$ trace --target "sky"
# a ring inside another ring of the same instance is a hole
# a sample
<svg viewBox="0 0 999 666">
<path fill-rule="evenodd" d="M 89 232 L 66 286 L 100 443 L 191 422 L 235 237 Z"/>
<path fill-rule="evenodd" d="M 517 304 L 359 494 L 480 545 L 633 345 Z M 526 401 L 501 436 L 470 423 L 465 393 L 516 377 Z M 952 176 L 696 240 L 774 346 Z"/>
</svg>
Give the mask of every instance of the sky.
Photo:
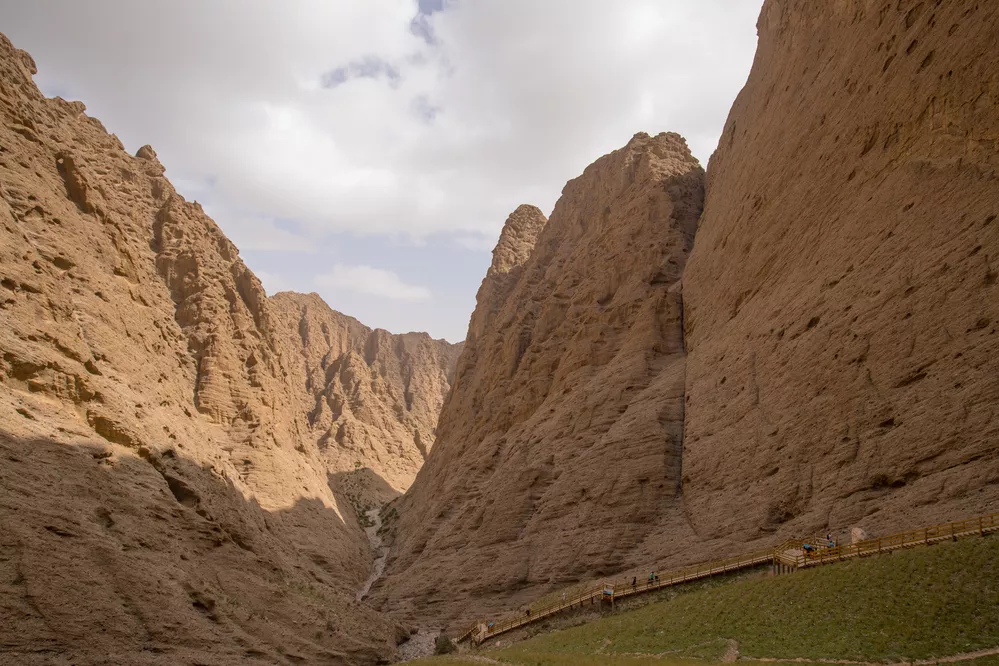
<svg viewBox="0 0 999 666">
<path fill-rule="evenodd" d="M 756 22 L 763 0 L 89 0 L 0 0 L 0 29 L 39 65 L 35 81 L 46 95 L 78 100 L 132 151 L 152 144 L 179 193 L 200 203 L 236 245 L 269 294 L 285 290 L 319 293 L 333 308 L 395 333 L 420 330 L 453 342 L 463 340 L 479 286 L 505 218 L 520 204 L 534 204 L 549 214 L 565 183 L 597 158 L 624 145 L 637 132 L 675 131 L 685 136 L 695 156 L 705 165 L 716 145 L 732 102 L 746 81 L 756 48 Z"/>
</svg>

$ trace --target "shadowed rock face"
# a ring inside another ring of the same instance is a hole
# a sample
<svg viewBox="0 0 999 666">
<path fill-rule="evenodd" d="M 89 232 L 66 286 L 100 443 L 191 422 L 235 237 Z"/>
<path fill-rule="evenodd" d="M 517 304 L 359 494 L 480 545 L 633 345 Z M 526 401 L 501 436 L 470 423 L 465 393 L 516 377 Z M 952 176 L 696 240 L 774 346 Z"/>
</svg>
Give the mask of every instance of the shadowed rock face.
<svg viewBox="0 0 999 666">
<path fill-rule="evenodd" d="M 442 412 L 437 443 L 411 489 L 398 506 L 401 520 L 390 557 L 387 593 L 392 608 L 453 620 L 455 613 L 479 613 L 537 595 L 540 587 L 625 568 L 643 547 L 650 526 L 678 510 L 682 432 L 683 351 L 678 283 L 702 205 L 703 172 L 678 134 L 638 135 L 625 147 L 601 159 L 567 185 L 548 223 L 537 208 L 522 206 L 508 220 L 494 254 L 494 262 L 480 288 L 466 343 L 458 363 L 453 391 Z M 436 607 L 433 603 L 457 595 L 457 602 Z"/>
<path fill-rule="evenodd" d="M 40 650 L 78 664 L 103 657 L 119 663 L 176 663 L 197 657 L 217 664 L 292 659 L 369 663 L 393 656 L 397 626 L 353 600 L 374 558 L 354 509 L 405 490 L 433 439 L 437 410 L 449 388 L 456 348 L 423 334 L 389 335 L 331 311 L 315 296 L 284 295 L 270 300 L 237 251 L 201 209 L 175 193 L 151 147 L 132 155 L 77 103 L 45 99 L 31 80 L 35 64 L 0 35 L 0 396 L 0 652 L 17 651 L 22 664 Z"/>
<path fill-rule="evenodd" d="M 708 171 L 706 207 L 684 277 L 687 362 L 684 496 L 698 534 L 748 537 L 858 524 L 875 533 L 994 509 L 999 498 L 999 360 L 997 263 L 999 259 L 999 96 L 999 5 L 977 2 L 859 2 L 813 3 L 770 0 L 759 19 L 760 47 L 750 79 L 736 102 Z"/>
</svg>

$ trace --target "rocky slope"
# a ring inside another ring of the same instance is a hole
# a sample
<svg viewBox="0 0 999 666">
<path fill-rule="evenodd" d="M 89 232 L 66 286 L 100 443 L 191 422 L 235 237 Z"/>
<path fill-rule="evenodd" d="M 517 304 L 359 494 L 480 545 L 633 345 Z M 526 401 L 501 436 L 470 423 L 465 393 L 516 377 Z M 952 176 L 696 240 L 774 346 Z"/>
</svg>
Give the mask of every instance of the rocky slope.
<svg viewBox="0 0 999 666">
<path fill-rule="evenodd" d="M 703 172 L 678 134 L 636 135 L 625 147 L 599 160 L 566 186 L 548 222 L 537 208 L 522 206 L 507 221 L 477 301 L 451 395 L 441 415 L 437 442 L 415 484 L 396 507 L 401 516 L 389 560 L 390 578 L 379 593 L 391 609 L 449 621 L 462 614 L 486 612 L 536 595 L 540 588 L 621 569 L 649 558 L 650 525 L 683 522 L 678 498 L 682 439 L 684 359 L 679 281 L 703 203 Z"/>
<path fill-rule="evenodd" d="M 767 0 L 759 22 L 760 44 L 753 71 L 733 109 L 707 175 L 706 203 L 689 264 L 684 260 L 700 205 L 699 171 L 675 137 L 639 137 L 568 185 L 547 226 L 538 212 L 522 209 L 509 222 L 483 286 L 433 454 L 399 507 L 394 550 L 380 595 L 388 608 L 456 623 L 515 606 L 549 586 L 625 570 L 641 562 L 656 566 L 757 547 L 796 534 L 860 526 L 872 534 L 992 510 L 999 504 L 999 358 L 997 354 L 999 215 L 999 109 L 999 7 L 977 2 L 819 3 Z"/>
<path fill-rule="evenodd" d="M 44 99 L 32 81 L 34 62 L 0 35 L 0 452 L 0 662 L 7 663 L 266 663 L 305 660 L 327 663 L 370 663 L 392 656 L 399 628 L 353 599 L 374 558 L 346 494 L 357 463 L 370 470 L 366 481 L 384 495 L 404 490 L 433 434 L 433 412 L 447 391 L 452 346 L 419 335 L 395 336 L 374 332 L 321 306 L 315 297 L 268 298 L 233 246 L 200 208 L 177 195 L 149 146 L 133 157 L 78 103 Z M 339 390 L 354 417 L 339 420 L 318 406 L 336 403 Z M 345 363 L 338 379 L 322 373 L 353 353 L 365 364 Z M 348 382 L 350 376 L 369 379 L 366 389 Z M 307 333 L 313 320 L 322 334 Z M 336 440 L 340 422 L 347 434 Z"/>
<path fill-rule="evenodd" d="M 759 21 L 760 47 L 749 81 L 736 102 L 709 170 L 706 208 L 684 279 L 687 411 L 684 456 L 684 492 L 694 527 L 700 535 L 734 534 L 744 537 L 858 523 L 874 532 L 994 509 L 999 501 L 999 362 L 997 262 L 999 258 L 999 48 L 999 6 L 982 2 L 812 3 L 768 0 Z"/>
</svg>

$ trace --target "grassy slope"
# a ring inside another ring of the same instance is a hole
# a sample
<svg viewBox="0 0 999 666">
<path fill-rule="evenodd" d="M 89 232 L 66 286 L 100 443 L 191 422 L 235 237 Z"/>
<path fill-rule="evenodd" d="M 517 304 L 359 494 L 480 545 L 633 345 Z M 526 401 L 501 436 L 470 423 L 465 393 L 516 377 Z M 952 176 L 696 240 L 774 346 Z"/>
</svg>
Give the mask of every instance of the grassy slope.
<svg viewBox="0 0 999 666">
<path fill-rule="evenodd" d="M 483 656 L 513 664 L 554 666 L 565 664 L 667 664 L 690 656 L 717 661 L 726 649 L 726 639 L 735 639 L 743 659 L 768 658 L 845 659 L 863 661 L 892 661 L 933 658 L 999 646 L 999 535 L 985 538 L 973 538 L 827 566 L 780 577 L 743 579 L 724 586 L 702 589 L 632 611 L 616 613 L 589 624 L 532 638 L 504 649 L 481 652 Z M 430 660 L 425 664 L 483 663 L 456 659 L 448 661 Z M 669 653 L 677 659 L 649 658 Z M 985 666 L 989 658 L 976 663 Z"/>
</svg>

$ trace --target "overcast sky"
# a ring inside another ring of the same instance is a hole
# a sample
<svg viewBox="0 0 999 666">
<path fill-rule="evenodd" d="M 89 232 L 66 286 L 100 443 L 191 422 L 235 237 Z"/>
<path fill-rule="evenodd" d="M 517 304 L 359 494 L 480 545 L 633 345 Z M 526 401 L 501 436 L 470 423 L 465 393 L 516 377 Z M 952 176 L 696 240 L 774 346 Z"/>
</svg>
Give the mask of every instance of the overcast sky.
<svg viewBox="0 0 999 666">
<path fill-rule="evenodd" d="M 703 165 L 714 149 L 732 101 L 746 80 L 756 47 L 755 23 L 763 0 L 86 0 L 0 0 L 0 28 L 17 46 L 31 52 L 40 70 L 35 79 L 45 94 L 80 100 L 133 152 L 146 143 L 153 145 L 179 193 L 200 203 L 230 237 L 271 294 L 279 290 L 316 291 L 334 308 L 392 332 L 424 330 L 454 342 L 464 338 L 475 295 L 505 217 L 522 202 L 550 212 L 564 184 L 598 157 L 625 144 L 636 131 L 683 133 Z"/>
</svg>

